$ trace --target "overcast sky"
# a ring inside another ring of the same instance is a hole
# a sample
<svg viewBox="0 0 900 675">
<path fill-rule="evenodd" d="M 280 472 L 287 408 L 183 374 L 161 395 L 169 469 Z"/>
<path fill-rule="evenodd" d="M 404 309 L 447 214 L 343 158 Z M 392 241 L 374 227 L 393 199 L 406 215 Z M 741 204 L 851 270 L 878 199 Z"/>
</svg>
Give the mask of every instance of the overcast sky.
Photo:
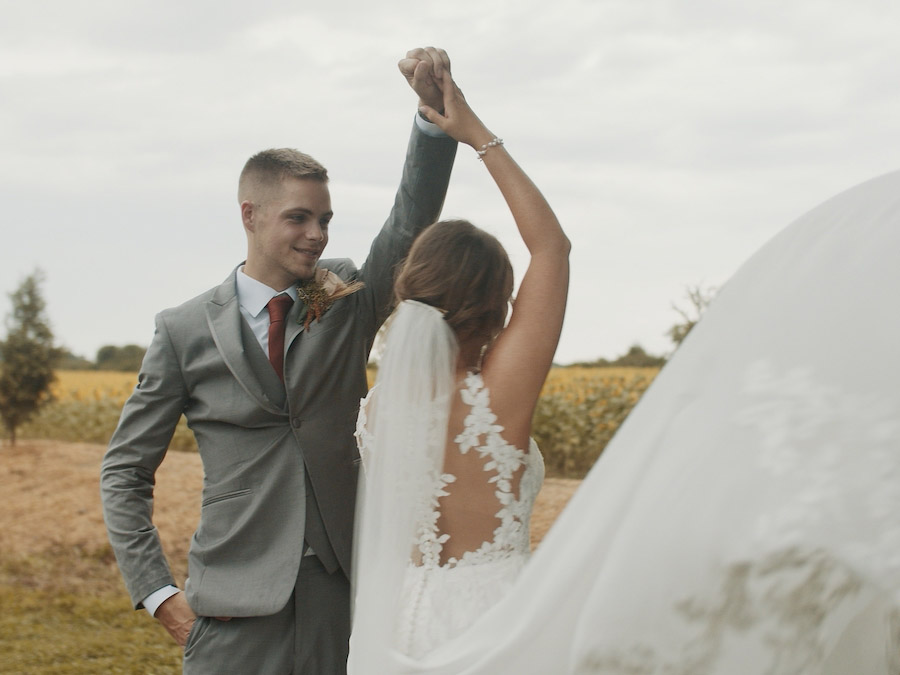
<svg viewBox="0 0 900 675">
<path fill-rule="evenodd" d="M 900 168 L 900 4 L 895 0 L 763 0 L 735 3 L 718 0 L 547 0 L 420 2 L 275 2 L 99 0 L 0 1 L 0 188 L 3 238 L 0 242 L 0 290 L 8 294 L 35 267 L 44 270 L 48 311 L 59 343 L 91 359 L 102 344 L 149 344 L 155 313 L 217 285 L 244 256 L 246 246 L 236 200 L 237 174 L 248 156 L 265 147 L 290 146 L 309 152 L 329 168 L 335 214 L 327 256 L 363 259 L 392 202 L 417 101 L 395 66 L 409 48 L 435 44 L 449 51 L 455 76 L 473 107 L 545 193 L 573 243 L 571 299 L 557 359 L 561 363 L 621 355 L 635 341 L 656 354 L 671 349 L 665 332 L 678 318 L 671 303 L 685 305 L 686 286 L 720 286 L 770 237 L 819 202 L 866 179 Z M 500 236 L 511 252 L 518 277 L 525 266 L 524 252 L 501 198 L 472 150 L 461 147 L 443 216 L 467 218 Z"/>
</svg>

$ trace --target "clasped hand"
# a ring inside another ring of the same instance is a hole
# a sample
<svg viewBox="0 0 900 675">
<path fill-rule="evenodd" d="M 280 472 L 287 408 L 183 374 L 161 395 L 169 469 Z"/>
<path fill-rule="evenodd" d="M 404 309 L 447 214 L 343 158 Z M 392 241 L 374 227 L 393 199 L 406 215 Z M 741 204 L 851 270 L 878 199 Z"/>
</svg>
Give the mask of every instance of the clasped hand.
<svg viewBox="0 0 900 675">
<path fill-rule="evenodd" d="M 450 60 L 447 54 L 443 49 L 431 47 L 413 49 L 406 53 L 406 57 L 398 62 L 398 67 L 411 87 L 419 96 L 420 104 L 441 110 L 443 110 L 443 94 L 441 85 L 444 72 L 450 73 Z"/>
<path fill-rule="evenodd" d="M 449 57 L 443 49 L 431 47 L 410 50 L 404 59 L 399 61 L 398 67 L 420 99 L 420 111 L 432 122 L 457 141 L 477 148 L 493 140 L 493 135 L 473 112 L 451 74 Z"/>
</svg>

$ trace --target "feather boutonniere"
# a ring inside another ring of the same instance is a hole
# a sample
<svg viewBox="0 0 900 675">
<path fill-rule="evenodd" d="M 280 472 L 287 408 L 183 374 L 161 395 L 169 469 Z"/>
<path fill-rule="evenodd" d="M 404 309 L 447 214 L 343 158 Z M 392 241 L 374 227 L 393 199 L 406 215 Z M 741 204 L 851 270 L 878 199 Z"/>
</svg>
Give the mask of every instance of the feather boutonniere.
<svg viewBox="0 0 900 675">
<path fill-rule="evenodd" d="M 319 321 L 324 314 L 336 300 L 348 296 L 364 287 L 364 283 L 359 281 L 345 282 L 336 274 L 324 268 L 318 268 L 314 277 L 299 282 L 297 287 L 299 299 L 304 305 L 298 316 L 297 323 L 303 323 L 304 329 L 308 329 L 312 319 Z"/>
</svg>

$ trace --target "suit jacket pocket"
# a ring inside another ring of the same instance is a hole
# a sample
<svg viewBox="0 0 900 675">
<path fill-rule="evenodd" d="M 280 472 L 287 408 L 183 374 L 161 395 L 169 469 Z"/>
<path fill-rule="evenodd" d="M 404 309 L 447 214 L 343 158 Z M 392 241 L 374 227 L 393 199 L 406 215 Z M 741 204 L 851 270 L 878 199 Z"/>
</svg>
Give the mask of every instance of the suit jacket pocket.
<svg viewBox="0 0 900 675">
<path fill-rule="evenodd" d="M 241 541 L 241 536 L 246 536 L 250 518 L 254 512 L 252 508 L 253 490 L 246 489 L 234 489 L 210 495 L 204 499 L 201 505 L 200 523 L 195 534 L 195 541 L 200 547 L 200 552 L 209 565 L 209 555 L 217 556 L 233 554 L 232 547 Z"/>
<path fill-rule="evenodd" d="M 246 495 L 250 493 L 251 489 L 241 489 L 210 496 L 203 500 L 200 507 L 204 507 L 215 503 L 232 499 Z"/>
</svg>

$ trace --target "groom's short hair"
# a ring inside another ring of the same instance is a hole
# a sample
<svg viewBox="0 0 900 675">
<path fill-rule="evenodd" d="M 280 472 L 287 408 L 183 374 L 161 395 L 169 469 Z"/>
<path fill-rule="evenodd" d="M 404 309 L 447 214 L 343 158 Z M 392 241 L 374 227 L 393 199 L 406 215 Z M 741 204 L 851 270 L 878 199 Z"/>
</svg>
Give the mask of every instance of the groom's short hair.
<svg viewBox="0 0 900 675">
<path fill-rule="evenodd" d="M 327 168 L 310 156 L 292 148 L 274 148 L 261 151 L 249 158 L 245 164 L 239 179 L 238 201 L 241 202 L 249 198 L 251 193 L 256 192 L 258 188 L 267 188 L 288 178 L 316 180 L 324 183 L 328 182 Z"/>
</svg>

